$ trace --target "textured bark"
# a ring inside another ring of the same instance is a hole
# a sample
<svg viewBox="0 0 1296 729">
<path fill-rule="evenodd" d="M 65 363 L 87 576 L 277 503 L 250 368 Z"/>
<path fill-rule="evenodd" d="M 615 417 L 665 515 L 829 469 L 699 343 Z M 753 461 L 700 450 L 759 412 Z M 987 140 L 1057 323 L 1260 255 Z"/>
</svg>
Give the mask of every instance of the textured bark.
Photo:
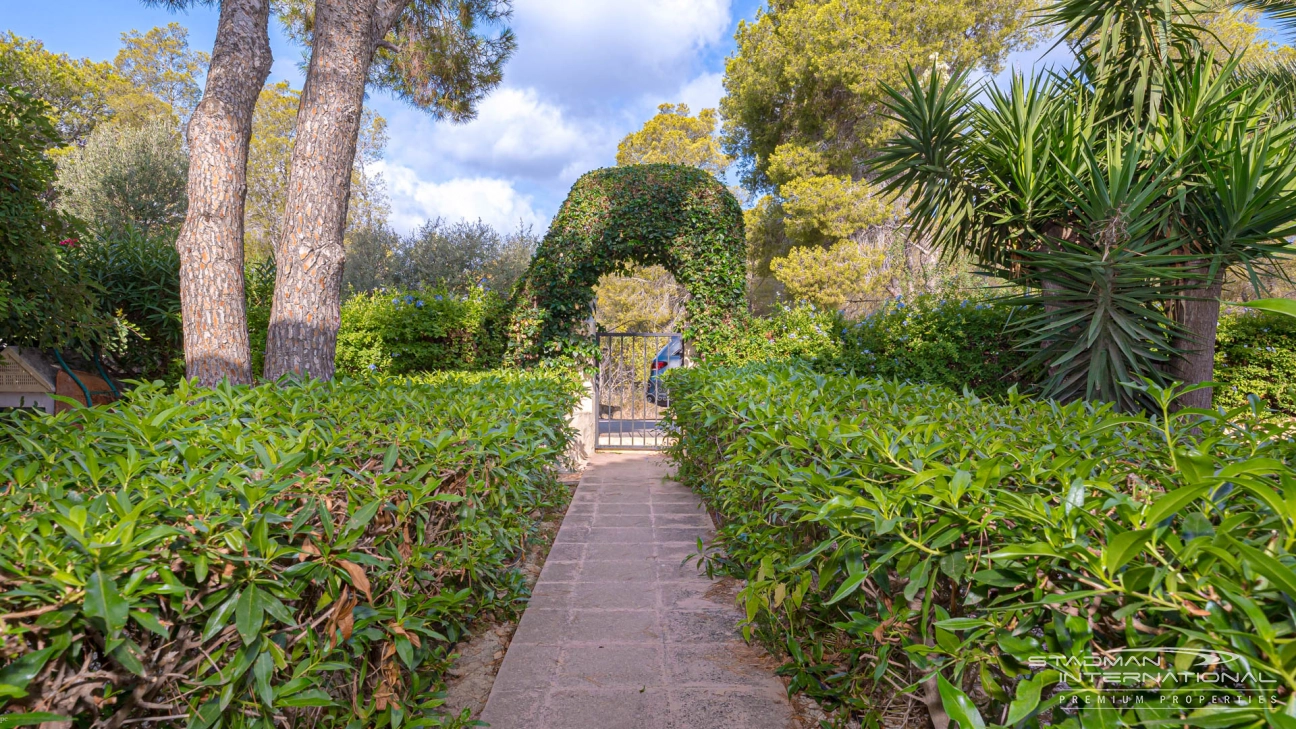
<svg viewBox="0 0 1296 729">
<path fill-rule="evenodd" d="M 378 43 L 383 39 L 409 0 L 317 0 L 311 59 L 299 110 L 284 219 L 284 229 L 275 247 L 277 272 L 265 361 L 264 377 L 273 380 L 290 373 L 322 379 L 332 379 L 340 312 L 341 287 L 345 254 L 343 240 L 353 164 L 368 73 Z"/>
<path fill-rule="evenodd" d="M 1176 357 L 1171 360 L 1169 368 L 1171 377 L 1186 384 L 1196 384 L 1212 380 L 1216 339 L 1219 319 L 1224 272 L 1220 270 L 1214 279 L 1187 293 L 1188 298 L 1175 302 L 1175 320 L 1187 331 L 1187 336 L 1176 337 L 1172 346 L 1187 351 L 1186 355 Z M 1213 388 L 1205 388 L 1187 394 L 1177 401 L 1178 407 L 1211 408 Z M 1209 274 L 1209 269 L 1205 268 L 1199 272 L 1204 275 Z"/>
<path fill-rule="evenodd" d="M 190 164 L 187 191 L 189 207 L 178 241 L 183 332 L 187 376 L 209 386 L 227 380 L 238 385 L 251 382 L 251 365 L 245 306 L 243 270 L 243 228 L 247 153 L 255 104 L 271 68 L 272 58 L 268 35 L 269 0 L 222 0 L 217 35 L 203 97 L 188 125 Z"/>
</svg>

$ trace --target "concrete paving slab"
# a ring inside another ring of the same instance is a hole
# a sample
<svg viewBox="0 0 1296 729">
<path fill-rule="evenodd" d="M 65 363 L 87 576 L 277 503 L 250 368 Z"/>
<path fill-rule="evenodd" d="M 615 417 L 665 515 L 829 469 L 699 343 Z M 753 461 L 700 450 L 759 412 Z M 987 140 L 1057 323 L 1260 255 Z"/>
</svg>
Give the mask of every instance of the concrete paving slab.
<svg viewBox="0 0 1296 729">
<path fill-rule="evenodd" d="M 496 729 L 801 729 L 782 681 L 773 674 L 777 664 L 759 649 L 742 642 L 732 580 L 711 580 L 684 559 L 696 554 L 698 538 L 709 544 L 715 532 L 697 496 L 669 479 L 669 466 L 655 453 L 597 453 L 587 469 L 501 667 L 481 720 Z"/>
</svg>

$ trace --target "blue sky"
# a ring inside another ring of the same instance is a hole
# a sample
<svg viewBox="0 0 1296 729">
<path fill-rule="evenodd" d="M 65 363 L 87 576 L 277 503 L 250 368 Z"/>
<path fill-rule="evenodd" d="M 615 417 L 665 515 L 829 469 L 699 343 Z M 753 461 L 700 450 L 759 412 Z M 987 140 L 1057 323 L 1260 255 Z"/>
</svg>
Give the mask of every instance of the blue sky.
<svg viewBox="0 0 1296 729">
<path fill-rule="evenodd" d="M 366 102 L 389 120 L 390 143 L 380 168 L 389 187 L 395 228 L 404 232 L 433 217 L 481 219 L 503 229 L 529 223 L 541 233 L 576 178 L 588 170 L 613 164 L 618 140 L 651 117 L 659 103 L 684 101 L 695 109 L 716 105 L 720 97 L 724 58 L 733 50 L 733 34 L 739 20 L 754 18 L 761 0 L 515 0 L 514 28 L 520 48 L 506 69 L 504 84 L 482 103 L 477 120 L 462 125 L 443 124 L 383 93 L 375 92 Z M 93 59 L 111 59 L 119 46 L 121 33 L 177 21 L 189 28 L 192 47 L 211 51 L 216 27 L 216 10 L 200 7 L 176 14 L 146 6 L 138 0 L 0 0 L 0 28 L 43 40 L 50 50 Z M 287 41 L 272 23 L 272 46 L 275 58 L 271 79 L 301 84 L 301 50 Z M 1043 47 L 1011 57 L 1009 64 L 1027 69 L 1039 60 Z"/>
</svg>

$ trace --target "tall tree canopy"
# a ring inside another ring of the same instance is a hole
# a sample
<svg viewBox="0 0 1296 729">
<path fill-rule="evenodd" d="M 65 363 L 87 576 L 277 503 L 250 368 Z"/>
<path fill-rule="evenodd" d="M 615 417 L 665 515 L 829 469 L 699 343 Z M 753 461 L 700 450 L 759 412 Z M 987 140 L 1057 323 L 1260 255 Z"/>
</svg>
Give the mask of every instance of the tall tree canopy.
<svg viewBox="0 0 1296 729">
<path fill-rule="evenodd" d="M 900 82 L 907 64 L 940 62 L 997 69 L 1009 51 L 1028 46 L 1038 35 L 1027 27 L 1036 0 L 918 0 L 900 3 L 879 3 L 868 0 L 770 0 L 754 22 L 738 25 L 736 53 L 728 59 L 724 82 L 726 94 L 721 103 L 726 151 L 737 160 L 745 186 L 754 191 L 770 192 L 791 179 L 827 175 L 862 176 L 864 163 L 893 127 L 885 117 L 883 84 Z"/>
<path fill-rule="evenodd" d="M 123 95 L 143 93 L 163 104 L 167 110 L 174 115 L 181 126 L 185 125 L 202 96 L 201 81 L 210 62 L 210 56 L 204 52 L 192 50 L 188 42 L 188 30 L 178 23 L 173 22 L 165 26 L 156 27 L 143 34 L 135 30 L 122 34 L 122 47 L 112 63 L 117 76 L 126 85 L 116 93 Z M 130 104 L 124 99 L 116 102 L 109 100 L 119 114 L 128 112 Z"/>
<path fill-rule="evenodd" d="M 799 253 L 778 266 L 790 293 L 821 303 L 839 305 L 871 299 L 879 286 L 905 290 L 944 286 L 949 278 L 938 274 L 930 253 L 893 239 L 895 209 L 871 181 L 866 164 L 895 125 L 886 118 L 884 84 L 900 82 L 907 66 L 969 65 L 997 71 L 1008 53 L 1031 45 L 1041 34 L 1029 25 L 1039 0 L 920 0 L 882 4 L 871 0 L 769 0 L 754 21 L 741 23 L 736 34 L 737 51 L 727 59 L 722 108 L 724 151 L 736 161 L 743 185 L 760 197 L 745 215 L 755 299 L 763 300 L 774 294 L 772 261 L 806 245 L 823 249 Z M 845 292 L 831 290 L 847 280 L 861 284 Z"/>
<path fill-rule="evenodd" d="M 62 141 L 72 143 L 83 142 L 96 125 L 112 115 L 105 88 L 114 71 L 111 64 L 83 59 L 73 59 L 64 54 L 56 54 L 46 50 L 39 40 L 27 39 L 10 32 L 0 37 L 0 82 L 23 91 L 48 105 L 45 113 L 50 115 Z"/>
<path fill-rule="evenodd" d="M 724 174 L 732 162 L 721 149 L 716 134 L 719 117 L 715 109 L 703 109 L 694 117 L 687 104 L 667 104 L 659 105 L 657 115 L 648 120 L 641 129 L 626 136 L 619 144 L 616 159 L 618 166 L 661 163 L 693 166 L 719 176 Z"/>
</svg>

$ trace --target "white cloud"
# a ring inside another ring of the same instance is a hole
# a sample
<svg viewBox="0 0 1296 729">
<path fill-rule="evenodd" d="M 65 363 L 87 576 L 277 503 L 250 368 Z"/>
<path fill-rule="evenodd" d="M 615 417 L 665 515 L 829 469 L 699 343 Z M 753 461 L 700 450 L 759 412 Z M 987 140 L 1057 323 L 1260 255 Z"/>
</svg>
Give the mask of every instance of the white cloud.
<svg viewBox="0 0 1296 729">
<path fill-rule="evenodd" d="M 438 123 L 415 111 L 398 109 L 390 120 L 394 148 L 388 157 L 423 167 L 433 166 L 445 168 L 448 174 L 499 175 L 532 179 L 550 179 L 558 176 L 576 160 L 593 162 L 608 132 L 596 121 L 581 123 L 568 118 L 556 105 L 543 101 L 535 90 L 506 87 L 495 92 L 482 102 L 477 119 L 465 124 Z"/>
<path fill-rule="evenodd" d="M 668 91 L 677 85 L 680 72 L 688 73 L 697 61 L 699 51 L 724 39 L 731 26 L 731 0 L 516 0 L 513 24 L 519 40 L 519 51 L 505 73 L 516 82 L 541 89 L 571 105 L 596 105 L 611 98 L 637 98 L 646 93 Z"/>
<path fill-rule="evenodd" d="M 696 110 L 716 106 L 722 93 L 722 75 L 717 68 L 732 30 L 732 4 L 748 0 L 514 0 L 513 26 L 520 48 L 505 70 L 505 84 L 482 100 L 477 118 L 462 126 L 438 121 L 395 100 L 376 96 L 368 102 L 388 119 L 390 140 L 383 169 L 389 186 L 395 227 L 406 231 L 437 215 L 454 220 L 479 217 L 497 227 L 512 228 L 520 221 L 543 229 L 576 178 L 592 169 L 613 164 L 619 140 L 651 117 L 659 103 L 684 101 Z"/>
<path fill-rule="evenodd" d="M 694 113 L 706 108 L 718 108 L 720 99 L 724 96 L 723 79 L 723 73 L 704 73 L 688 82 L 678 91 L 676 101 L 686 103 Z"/>
<path fill-rule="evenodd" d="M 544 228 L 545 218 L 534 210 L 531 196 L 520 193 L 508 180 L 483 177 L 460 178 L 438 183 L 421 179 L 413 169 L 397 163 L 380 162 L 375 165 L 375 171 L 383 174 L 388 186 L 392 209 L 391 223 L 399 232 L 407 232 L 428 221 L 439 217 L 451 221 L 480 219 L 500 230 L 512 230 L 520 223 Z"/>
</svg>

